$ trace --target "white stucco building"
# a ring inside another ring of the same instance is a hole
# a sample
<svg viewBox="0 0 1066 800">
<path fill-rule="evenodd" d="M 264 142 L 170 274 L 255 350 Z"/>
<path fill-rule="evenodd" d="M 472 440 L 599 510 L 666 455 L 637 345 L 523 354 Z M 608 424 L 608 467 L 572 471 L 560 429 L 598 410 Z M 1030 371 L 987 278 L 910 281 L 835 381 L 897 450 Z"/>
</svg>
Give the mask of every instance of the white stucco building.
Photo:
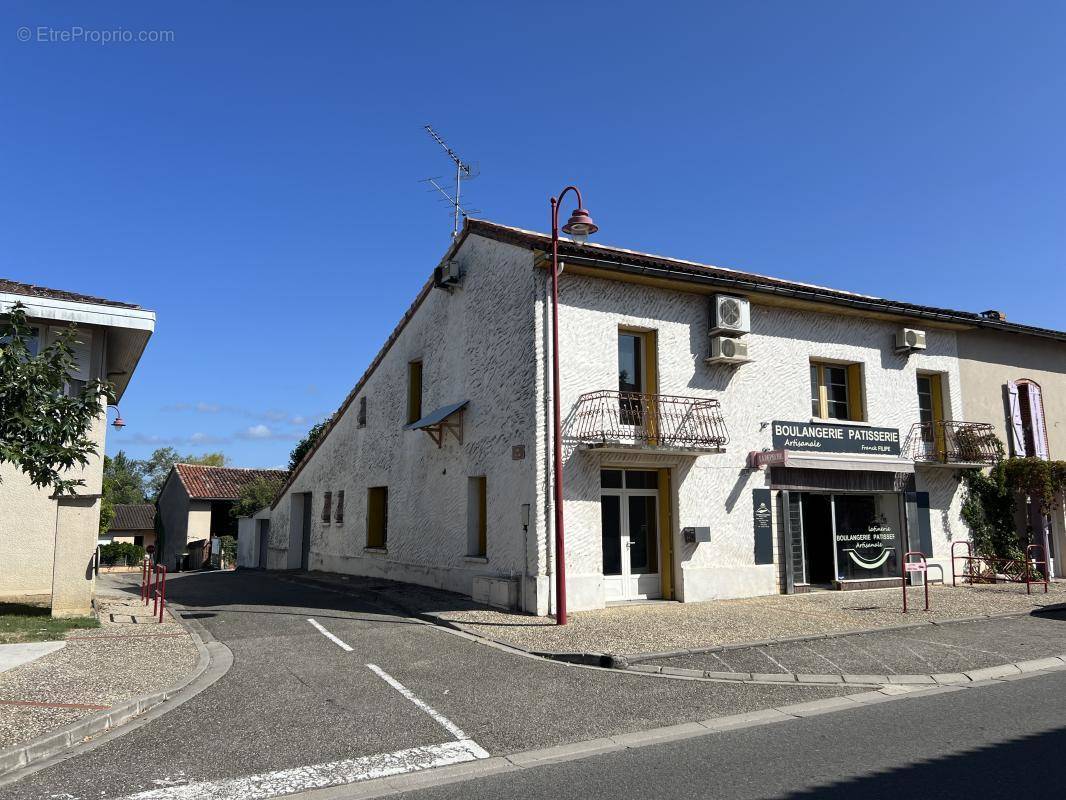
<svg viewBox="0 0 1066 800">
<path fill-rule="evenodd" d="M 561 247 L 560 318 L 568 604 L 573 611 L 651 597 L 697 601 L 829 588 L 899 585 L 905 550 L 920 550 L 949 573 L 950 543 L 968 535 L 960 519 L 959 469 L 989 461 L 989 420 L 965 419 L 957 336 L 986 328 L 991 336 L 1029 336 L 1034 329 L 993 321 L 979 314 L 923 307 L 609 247 L 566 243 Z M 278 569 L 307 569 L 376 576 L 431 585 L 545 615 L 552 609 L 552 528 L 548 236 L 470 219 L 381 351 L 330 421 L 326 433 L 289 478 L 273 507 L 243 527 L 242 563 Z M 1043 331 L 1058 349 L 1066 335 Z"/>
<path fill-rule="evenodd" d="M 99 530 L 104 450 L 107 429 L 106 404 L 89 432 L 96 450 L 85 465 L 68 471 L 69 477 L 84 481 L 74 495 L 57 496 L 50 490 L 34 486 L 26 475 L 9 463 L 0 467 L 0 600 L 49 603 L 54 616 L 86 615 L 91 609 L 95 584 L 93 568 Z M 76 324 L 75 367 L 67 386 L 77 391 L 84 382 L 95 379 L 112 382 L 117 402 L 121 400 L 156 324 L 154 312 L 126 303 L 0 279 L 0 315 L 5 314 L 17 301 L 25 305 L 28 321 L 36 335 L 34 347 L 41 347 L 67 327 Z"/>
</svg>

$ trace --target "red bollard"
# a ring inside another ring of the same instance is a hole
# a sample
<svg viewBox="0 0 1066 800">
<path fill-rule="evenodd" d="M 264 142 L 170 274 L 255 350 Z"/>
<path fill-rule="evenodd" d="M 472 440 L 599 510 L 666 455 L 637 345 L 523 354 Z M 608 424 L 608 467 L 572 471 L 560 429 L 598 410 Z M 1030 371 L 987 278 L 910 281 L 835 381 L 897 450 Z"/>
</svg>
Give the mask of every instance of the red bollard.
<svg viewBox="0 0 1066 800">
<path fill-rule="evenodd" d="M 163 619 L 165 604 L 166 570 L 165 565 L 160 565 L 156 567 L 159 572 L 159 580 L 158 587 L 159 597 L 158 622 L 162 623 Z"/>
</svg>

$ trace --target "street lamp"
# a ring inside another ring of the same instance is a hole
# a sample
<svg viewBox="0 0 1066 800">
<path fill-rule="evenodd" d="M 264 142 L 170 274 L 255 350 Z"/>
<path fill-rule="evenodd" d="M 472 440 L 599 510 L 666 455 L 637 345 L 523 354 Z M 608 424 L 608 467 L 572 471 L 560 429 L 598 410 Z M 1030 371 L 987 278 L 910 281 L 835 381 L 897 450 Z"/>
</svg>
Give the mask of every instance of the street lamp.
<svg viewBox="0 0 1066 800">
<path fill-rule="evenodd" d="M 117 405 L 113 407 L 116 409 L 116 417 L 112 424 L 116 431 L 120 430 L 127 425 L 122 417 Z"/>
<path fill-rule="evenodd" d="M 555 554 L 556 621 L 558 626 L 567 624 L 565 570 L 565 549 L 563 499 L 561 400 L 559 350 L 558 307 L 558 286 L 559 264 L 558 254 L 559 232 L 559 207 L 564 196 L 571 191 L 576 195 L 577 207 L 561 230 L 582 244 L 598 229 L 583 206 L 580 190 L 573 185 L 565 187 L 558 197 L 550 198 L 551 210 L 552 251 L 551 276 L 553 435 L 554 482 L 553 487 Z"/>
</svg>

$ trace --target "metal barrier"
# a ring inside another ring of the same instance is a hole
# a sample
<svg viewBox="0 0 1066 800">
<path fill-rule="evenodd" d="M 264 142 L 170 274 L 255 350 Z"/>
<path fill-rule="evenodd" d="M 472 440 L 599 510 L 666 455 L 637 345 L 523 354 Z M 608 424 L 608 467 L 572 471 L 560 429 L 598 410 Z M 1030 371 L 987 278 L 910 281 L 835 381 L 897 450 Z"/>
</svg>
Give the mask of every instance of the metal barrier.
<svg viewBox="0 0 1066 800">
<path fill-rule="evenodd" d="M 146 604 L 149 596 L 148 591 L 151 569 L 151 561 L 150 557 L 146 556 L 142 559 L 142 576 L 140 597 L 142 602 Z"/>
<path fill-rule="evenodd" d="M 143 603 L 147 606 L 150 597 L 153 604 L 152 615 L 159 623 L 163 622 L 165 603 L 166 576 L 167 572 L 166 567 L 162 565 L 155 565 L 154 568 L 148 568 L 146 575 L 147 579 L 142 588 Z"/>
<path fill-rule="evenodd" d="M 930 608 L 929 597 L 928 564 L 925 554 L 920 551 L 907 551 L 903 558 L 904 574 L 902 580 L 903 602 L 903 613 L 908 613 L 908 599 L 907 592 L 908 574 L 914 572 L 922 572 L 925 601 L 925 606 L 924 610 L 928 612 Z M 917 556 L 919 560 L 914 562 L 910 560 L 912 556 Z"/>
<path fill-rule="evenodd" d="M 982 556 L 974 556 L 970 541 L 953 542 L 951 551 L 953 580 L 953 586 L 957 586 L 957 578 L 962 577 L 968 580 L 971 584 L 988 583 L 1026 583 L 1027 594 L 1031 594 L 1033 584 L 1043 584 L 1045 593 L 1048 593 L 1049 573 L 1049 566 L 1042 546 L 1038 544 L 1027 545 L 1023 558 L 1017 559 Z M 960 545 L 965 546 L 966 555 L 956 555 L 956 547 Z M 958 572 L 957 561 L 964 561 L 966 565 L 965 572 Z"/>
</svg>

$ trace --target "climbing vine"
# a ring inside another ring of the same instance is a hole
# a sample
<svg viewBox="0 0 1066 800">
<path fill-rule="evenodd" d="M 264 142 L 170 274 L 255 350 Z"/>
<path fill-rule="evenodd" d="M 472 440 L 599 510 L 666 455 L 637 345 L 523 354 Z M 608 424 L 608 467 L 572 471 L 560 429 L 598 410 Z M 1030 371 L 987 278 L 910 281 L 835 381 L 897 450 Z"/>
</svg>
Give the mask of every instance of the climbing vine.
<svg viewBox="0 0 1066 800">
<path fill-rule="evenodd" d="M 1019 531 L 1016 522 L 1017 505 L 1028 499 L 1037 504 L 1042 513 L 1049 513 L 1056 502 L 1056 495 L 1066 490 L 1066 462 L 1029 458 L 1012 458 L 999 461 L 986 473 L 979 470 L 969 470 L 963 476 L 965 491 L 962 508 L 962 518 L 970 530 L 975 552 L 981 556 L 1004 558 L 1020 558 L 1027 542 L 1025 530 Z"/>
</svg>

